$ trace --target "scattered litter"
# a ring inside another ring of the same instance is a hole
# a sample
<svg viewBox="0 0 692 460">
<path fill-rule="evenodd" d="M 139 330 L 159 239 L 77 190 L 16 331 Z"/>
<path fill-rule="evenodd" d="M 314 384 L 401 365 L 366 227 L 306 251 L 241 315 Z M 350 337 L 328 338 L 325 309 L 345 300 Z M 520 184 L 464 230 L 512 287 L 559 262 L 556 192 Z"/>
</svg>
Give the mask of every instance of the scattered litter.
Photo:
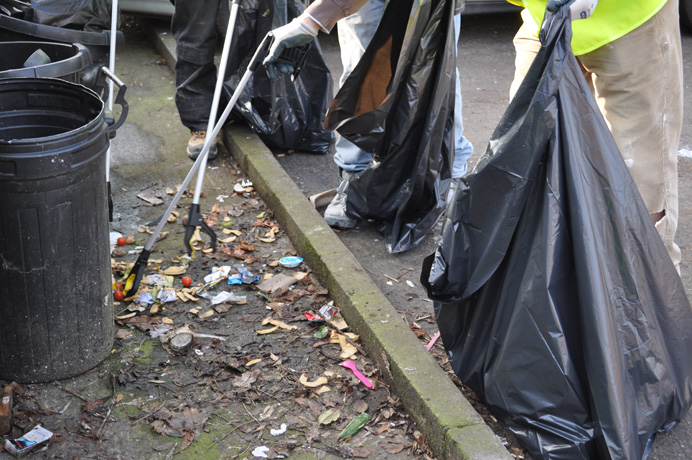
<svg viewBox="0 0 692 460">
<path fill-rule="evenodd" d="M 152 338 L 156 338 L 163 335 L 168 333 L 169 332 L 173 329 L 170 325 L 160 324 L 156 324 L 149 332 L 150 337 Z"/>
<path fill-rule="evenodd" d="M 137 301 L 138 304 L 145 305 L 153 304 L 154 302 L 153 297 L 153 293 L 152 292 L 140 291 L 139 294 Z"/>
<path fill-rule="evenodd" d="M 118 232 L 110 232 L 109 235 L 109 244 L 112 246 L 117 244 L 118 237 L 119 238 L 124 236 L 120 233 Z"/>
<path fill-rule="evenodd" d="M 293 268 L 297 267 L 303 262 L 303 258 L 292 256 L 288 257 L 280 258 L 279 262 L 281 265 L 287 268 Z"/>
<path fill-rule="evenodd" d="M 217 293 L 201 293 L 200 297 L 206 298 L 211 300 L 211 305 L 217 305 L 217 304 L 230 302 L 237 303 L 246 303 L 247 299 L 247 295 L 243 294 L 241 295 L 225 291 Z"/>
<path fill-rule="evenodd" d="M 167 288 L 169 289 L 164 289 L 159 292 L 158 298 L 161 302 L 166 303 L 175 301 L 177 297 L 176 298 L 176 293 L 175 289 L 173 289 Z"/>
<path fill-rule="evenodd" d="M 287 432 L 287 425 L 284 423 L 282 423 L 280 428 L 278 429 L 272 429 L 270 430 L 270 434 L 273 436 L 279 436 Z"/>
<path fill-rule="evenodd" d="M 3 390 L 0 401 L 0 436 L 6 435 L 10 432 L 12 424 L 13 391 L 11 386 L 7 385 Z"/>
<path fill-rule="evenodd" d="M 372 383 L 358 370 L 355 363 L 351 360 L 344 360 L 340 365 L 345 368 L 350 369 L 354 374 L 367 388 L 372 389 L 373 387 Z"/>
<path fill-rule="evenodd" d="M 261 291 L 271 294 L 277 291 L 287 288 L 298 281 L 294 277 L 281 274 L 277 275 L 272 277 L 261 282 L 257 287 Z"/>
<path fill-rule="evenodd" d="M 427 351 L 430 351 L 435 344 L 437 340 L 438 340 L 440 336 L 440 332 L 438 331 L 432 338 L 426 347 Z"/>
<path fill-rule="evenodd" d="M 225 199 L 229 197 L 228 195 L 218 195 L 216 198 L 217 201 L 223 203 Z"/>
<path fill-rule="evenodd" d="M 368 421 L 370 418 L 370 414 L 363 412 L 354 418 L 344 429 L 341 433 L 338 438 L 339 441 L 349 438 L 356 434 Z"/>
<path fill-rule="evenodd" d="M 36 447 L 46 443 L 53 437 L 53 433 L 38 425 L 30 431 L 18 439 L 11 440 L 7 440 L 4 446 L 6 451 L 17 457 L 25 454 Z"/>
<path fill-rule="evenodd" d="M 205 355 L 204 354 L 200 349 L 195 349 L 194 351 L 196 355 L 201 356 Z"/>
<path fill-rule="evenodd" d="M 146 279 L 146 284 L 153 285 L 162 286 L 168 286 L 168 284 L 167 280 L 165 276 L 160 274 L 150 274 L 146 276 L 147 280 Z"/>
<path fill-rule="evenodd" d="M 678 151 L 678 156 L 680 156 L 688 158 L 692 158 L 692 150 L 688 149 L 682 149 Z"/>
<path fill-rule="evenodd" d="M 204 278 L 205 284 L 212 285 L 224 279 L 228 278 L 231 270 L 231 266 L 223 266 L 221 267 L 213 267 L 211 273 L 211 274 L 205 276 Z"/>
<path fill-rule="evenodd" d="M 137 197 L 141 199 L 154 206 L 163 204 L 163 200 L 157 197 L 152 194 L 146 193 L 142 193 L 137 195 Z"/>
<path fill-rule="evenodd" d="M 326 325 L 322 325 L 314 334 L 315 337 L 319 339 L 325 338 L 329 333 L 329 329 Z"/>
<path fill-rule="evenodd" d="M 406 280 L 407 285 L 410 287 L 415 287 L 414 283 L 409 280 Z"/>
<path fill-rule="evenodd" d="M 335 306 L 328 304 L 320 308 L 319 312 L 319 316 L 320 316 L 326 320 L 330 320 L 340 311 Z"/>
<path fill-rule="evenodd" d="M 255 275 L 246 268 L 242 266 L 234 266 L 233 268 L 239 273 L 233 274 L 228 276 L 228 284 L 230 285 L 251 284 L 259 281 L 261 278 Z"/>
<path fill-rule="evenodd" d="M 387 281 L 386 284 L 390 286 L 394 285 L 393 284 L 393 282 L 391 281 Z"/>
<path fill-rule="evenodd" d="M 235 193 L 240 194 L 248 193 L 253 191 L 255 189 L 251 186 L 245 186 L 242 184 L 248 183 L 253 184 L 250 182 L 243 181 L 242 183 L 238 183 L 234 185 L 233 189 Z"/>
<path fill-rule="evenodd" d="M 265 446 L 258 446 L 260 447 L 256 447 L 252 452 L 252 455 L 256 457 L 264 458 L 268 458 L 267 452 L 269 452 L 269 448 Z"/>
</svg>

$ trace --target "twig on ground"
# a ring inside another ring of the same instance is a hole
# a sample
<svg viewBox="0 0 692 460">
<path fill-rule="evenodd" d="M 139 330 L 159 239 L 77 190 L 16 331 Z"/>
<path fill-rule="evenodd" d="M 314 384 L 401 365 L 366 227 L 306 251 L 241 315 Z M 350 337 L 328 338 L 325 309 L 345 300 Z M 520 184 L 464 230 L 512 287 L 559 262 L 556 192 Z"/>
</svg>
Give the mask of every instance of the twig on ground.
<svg viewBox="0 0 692 460">
<path fill-rule="evenodd" d="M 294 337 L 287 342 L 283 345 L 282 349 L 285 349 L 286 347 L 287 346 L 300 338 L 305 335 L 319 328 L 319 326 L 315 326 L 309 330 L 298 335 Z"/>
<path fill-rule="evenodd" d="M 85 402 L 90 402 L 90 401 L 79 394 L 61 385 L 59 382 L 55 381 L 54 383 L 57 387 L 66 392 L 80 399 Z"/>
</svg>

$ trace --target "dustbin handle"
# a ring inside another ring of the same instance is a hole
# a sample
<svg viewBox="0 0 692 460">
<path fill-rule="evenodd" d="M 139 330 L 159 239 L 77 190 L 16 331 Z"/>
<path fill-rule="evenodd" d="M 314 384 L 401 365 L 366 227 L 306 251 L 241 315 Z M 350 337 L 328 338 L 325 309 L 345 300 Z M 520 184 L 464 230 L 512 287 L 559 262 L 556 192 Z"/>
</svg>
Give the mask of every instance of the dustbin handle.
<svg viewBox="0 0 692 460">
<path fill-rule="evenodd" d="M 129 106 L 125 98 L 125 94 L 127 87 L 108 67 L 102 66 L 101 70 L 105 76 L 111 79 L 118 88 L 117 94 L 113 103 L 120 105 L 122 109 L 120 116 L 113 124 L 109 124 L 109 128 L 108 132 L 112 138 L 115 134 L 115 131 L 124 123 L 127 117 Z"/>
</svg>

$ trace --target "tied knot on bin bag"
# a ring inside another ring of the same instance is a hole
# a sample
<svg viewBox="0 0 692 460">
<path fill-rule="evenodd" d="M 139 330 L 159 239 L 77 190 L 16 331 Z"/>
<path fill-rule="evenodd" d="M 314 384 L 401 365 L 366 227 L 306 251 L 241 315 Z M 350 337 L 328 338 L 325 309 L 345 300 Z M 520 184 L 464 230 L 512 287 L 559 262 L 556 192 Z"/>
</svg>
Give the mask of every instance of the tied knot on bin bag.
<svg viewBox="0 0 692 460">
<path fill-rule="evenodd" d="M 571 23 L 567 7 L 547 15 L 541 30 L 542 48 L 494 132 L 483 157 L 458 188 L 446 215 L 441 242 L 436 252 L 425 259 L 421 280 L 434 304 L 441 337 L 456 375 L 478 395 L 503 425 L 515 433 L 536 458 L 564 460 L 646 459 L 655 434 L 681 419 L 692 403 L 692 335 L 692 312 L 682 284 L 571 51 Z"/>
</svg>

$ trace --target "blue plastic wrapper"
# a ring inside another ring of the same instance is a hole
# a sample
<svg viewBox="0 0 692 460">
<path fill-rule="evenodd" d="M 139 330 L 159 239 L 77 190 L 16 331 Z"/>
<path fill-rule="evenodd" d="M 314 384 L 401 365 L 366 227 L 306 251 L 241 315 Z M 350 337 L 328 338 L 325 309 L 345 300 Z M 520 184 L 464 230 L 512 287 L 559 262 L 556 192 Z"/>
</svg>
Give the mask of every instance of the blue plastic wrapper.
<svg viewBox="0 0 692 460">
<path fill-rule="evenodd" d="M 447 210 L 442 239 L 436 253 L 426 258 L 421 280 L 434 304 L 440 333 L 454 371 L 475 392 L 502 424 L 514 432 L 536 458 L 556 460 L 641 460 L 647 457 L 654 435 L 684 417 L 692 401 L 692 311 L 679 276 L 672 263 L 571 51 L 571 24 L 567 7 L 547 16 L 541 32 L 542 47 L 524 81 L 493 134 L 486 153 L 472 173 L 464 178 Z"/>
</svg>

